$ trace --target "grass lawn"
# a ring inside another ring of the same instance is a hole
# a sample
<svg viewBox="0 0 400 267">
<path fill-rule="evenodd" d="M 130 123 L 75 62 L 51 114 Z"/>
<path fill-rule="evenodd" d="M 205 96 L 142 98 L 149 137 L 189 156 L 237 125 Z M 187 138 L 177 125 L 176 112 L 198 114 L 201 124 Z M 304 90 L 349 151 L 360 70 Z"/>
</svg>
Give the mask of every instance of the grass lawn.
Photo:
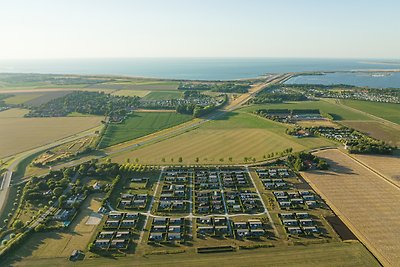
<svg viewBox="0 0 400 267">
<path fill-rule="evenodd" d="M 191 120 L 193 116 L 180 114 L 172 112 L 140 112 L 135 113 L 126 119 L 123 123 L 119 124 L 110 124 L 107 128 L 100 142 L 100 147 L 105 147 L 123 142 L 147 135 L 160 130 L 175 126 L 184 122 Z"/>
<path fill-rule="evenodd" d="M 306 138 L 300 139 L 284 134 L 287 126 L 243 112 L 236 113 L 232 112 L 225 116 L 213 121 L 207 122 L 198 128 L 169 139 L 114 156 L 113 160 L 119 162 L 125 162 L 126 158 L 140 158 L 140 163 L 157 164 L 179 164 L 178 159 L 182 156 L 182 163 L 187 164 L 199 163 L 202 164 L 213 164 L 244 163 L 244 157 L 254 157 L 258 160 L 262 160 L 264 155 L 274 152 L 281 152 L 285 149 L 292 147 L 295 151 L 299 151 L 314 147 L 329 146 L 333 143 L 321 138 Z M 200 159 L 196 163 L 196 158 Z"/>
<path fill-rule="evenodd" d="M 163 91 L 151 92 L 144 97 L 145 100 L 164 100 L 177 99 L 181 97 L 182 93 L 182 92 L 176 90 L 174 91 Z"/>
<path fill-rule="evenodd" d="M 75 263 L 79 266 L 186 266 L 224 266 L 228 264 L 231 266 L 329 266 L 380 266 L 373 256 L 358 242 L 348 243 L 337 242 L 333 243 L 304 246 L 278 247 L 272 248 L 249 250 L 241 250 L 237 252 L 203 254 L 185 253 L 170 255 L 147 255 L 144 257 L 140 255 L 115 258 L 88 258 L 81 262 Z M 58 258 L 32 258 L 20 260 L 9 261 L 5 264 L 13 264 L 13 266 L 69 266 L 73 264 L 64 257 Z"/>
<path fill-rule="evenodd" d="M 360 113 L 354 112 L 338 105 L 324 101 L 303 101 L 299 102 L 291 102 L 279 104 L 272 104 L 254 105 L 240 109 L 245 111 L 252 112 L 258 109 L 319 109 L 323 111 L 332 115 L 335 121 L 336 120 L 373 120 L 366 115 Z"/>
<path fill-rule="evenodd" d="M 400 104 L 388 103 L 371 102 L 367 101 L 353 100 L 341 100 L 341 103 L 345 105 L 362 111 L 398 124 L 400 124 Z"/>
</svg>

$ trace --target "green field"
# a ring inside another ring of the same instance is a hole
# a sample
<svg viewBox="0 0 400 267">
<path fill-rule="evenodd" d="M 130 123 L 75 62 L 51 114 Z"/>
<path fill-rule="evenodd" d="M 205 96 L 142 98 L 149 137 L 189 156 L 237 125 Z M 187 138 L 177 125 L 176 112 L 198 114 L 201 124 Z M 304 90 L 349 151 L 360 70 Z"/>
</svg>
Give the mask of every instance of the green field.
<svg viewBox="0 0 400 267">
<path fill-rule="evenodd" d="M 352 266 L 380 266 L 376 260 L 363 245 L 358 242 L 348 243 L 337 242 L 333 243 L 320 244 L 305 246 L 290 246 L 250 250 L 239 250 L 238 252 L 207 254 L 197 254 L 193 252 L 182 253 L 170 255 L 138 255 L 122 257 L 110 257 L 106 258 L 102 257 L 88 258 L 80 262 L 72 263 L 65 257 L 51 258 L 32 256 L 27 253 L 23 254 L 17 250 L 16 256 L 6 261 L 6 265 L 19 266 L 107 266 L 212 266 L 224 266 L 228 264 L 233 267 L 240 266 L 339 266 L 343 267 Z M 18 256 L 27 257 L 29 258 L 18 258 Z M 39 242 L 45 242 L 40 239 Z"/>
<path fill-rule="evenodd" d="M 181 97 L 182 93 L 182 92 L 176 90 L 174 91 L 163 91 L 151 92 L 145 96 L 144 97 L 145 100 L 164 100 L 177 99 Z"/>
<path fill-rule="evenodd" d="M 317 147 L 330 146 L 333 144 L 325 139 L 316 137 L 299 139 L 285 134 L 287 126 L 243 112 L 231 112 L 215 120 L 205 123 L 198 128 L 157 143 L 141 147 L 138 149 L 113 156 L 113 160 L 117 162 L 124 162 L 128 158 L 139 158 L 141 163 L 152 164 L 179 164 L 179 158 L 182 157 L 182 163 L 189 164 L 199 163 L 202 164 L 214 164 L 243 163 L 245 157 L 258 160 L 263 160 L 264 156 L 272 152 L 279 153 L 286 149 L 291 147 L 295 151 L 299 151 Z"/>
<path fill-rule="evenodd" d="M 366 115 L 350 110 L 333 103 L 326 101 L 302 101 L 300 102 L 292 102 L 280 104 L 272 104 L 254 105 L 241 109 L 242 110 L 251 112 L 260 109 L 319 109 L 324 112 L 332 115 L 334 119 L 339 121 L 342 120 L 371 120 L 371 118 Z"/>
<path fill-rule="evenodd" d="M 341 103 L 345 105 L 362 111 L 384 119 L 395 123 L 400 124 L 400 104 L 388 103 L 371 102 L 367 101 L 353 100 L 341 100 Z"/>
<path fill-rule="evenodd" d="M 123 142 L 147 135 L 182 123 L 191 120 L 193 116 L 180 114 L 173 112 L 138 112 L 126 119 L 123 123 L 119 124 L 110 124 L 107 128 L 100 142 L 100 147 L 104 148 L 105 147 Z"/>
</svg>

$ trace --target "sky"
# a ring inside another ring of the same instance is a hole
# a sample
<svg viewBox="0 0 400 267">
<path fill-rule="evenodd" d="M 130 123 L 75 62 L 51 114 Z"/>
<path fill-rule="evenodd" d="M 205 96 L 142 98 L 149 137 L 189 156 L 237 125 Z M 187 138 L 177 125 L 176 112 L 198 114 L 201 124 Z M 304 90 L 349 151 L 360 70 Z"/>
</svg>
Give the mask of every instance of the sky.
<svg viewBox="0 0 400 267">
<path fill-rule="evenodd" d="M 400 1 L 396 0 L 220 0 L 37 0 L 0 0 L 0 59 L 99 58 L 158 57 L 301 57 L 308 58 L 383 58 L 400 59 Z"/>
</svg>

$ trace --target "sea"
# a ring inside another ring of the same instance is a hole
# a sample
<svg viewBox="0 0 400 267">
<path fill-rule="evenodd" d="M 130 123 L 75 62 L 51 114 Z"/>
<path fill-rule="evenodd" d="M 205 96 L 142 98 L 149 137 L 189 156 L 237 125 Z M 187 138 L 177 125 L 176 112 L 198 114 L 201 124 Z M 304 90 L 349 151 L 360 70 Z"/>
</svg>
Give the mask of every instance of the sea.
<svg viewBox="0 0 400 267">
<path fill-rule="evenodd" d="M 31 60 L 0 60 L 0 73 L 42 73 L 65 74 L 98 75 L 118 75 L 140 77 L 176 79 L 205 80 L 232 80 L 257 77 L 272 73 L 299 72 L 314 72 L 318 71 L 325 72 L 364 70 L 387 70 L 400 69 L 400 60 L 332 59 L 279 58 L 123 58 L 117 59 L 65 59 Z M 329 73 L 325 75 L 309 76 L 299 76 L 292 79 L 288 83 L 320 83 L 324 84 L 337 83 L 347 83 L 355 85 L 378 87 L 400 87 L 400 74 L 395 73 L 386 76 L 372 75 L 360 75 L 356 73 Z"/>
</svg>

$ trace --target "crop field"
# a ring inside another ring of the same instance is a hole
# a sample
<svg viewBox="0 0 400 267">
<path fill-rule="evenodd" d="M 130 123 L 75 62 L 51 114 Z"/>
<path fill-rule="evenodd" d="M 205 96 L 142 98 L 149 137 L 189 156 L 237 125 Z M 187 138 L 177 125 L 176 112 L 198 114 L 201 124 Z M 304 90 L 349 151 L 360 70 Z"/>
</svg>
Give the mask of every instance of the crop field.
<svg viewBox="0 0 400 267">
<path fill-rule="evenodd" d="M 13 109 L 10 109 L 3 111 L 0 112 L 0 119 L 9 118 L 20 118 L 25 117 L 23 116 L 29 112 L 29 110 L 25 109 L 15 108 L 11 108 Z"/>
<path fill-rule="evenodd" d="M 0 148 L 0 158 L 50 143 L 68 136 L 99 126 L 103 117 L 65 117 L 61 118 L 0 118 Z"/>
<path fill-rule="evenodd" d="M 164 100 L 177 99 L 181 97 L 182 93 L 180 91 L 174 90 L 176 91 L 163 91 L 151 92 L 144 97 L 145 100 Z"/>
<path fill-rule="evenodd" d="M 123 96 L 134 96 L 143 97 L 150 93 L 150 91 L 144 90 L 117 90 L 112 93 L 112 95 Z"/>
<path fill-rule="evenodd" d="M 384 119 L 395 123 L 400 124 L 400 104 L 388 103 L 383 103 L 366 101 L 354 100 L 341 100 L 341 103 L 345 105 L 362 111 Z"/>
<path fill-rule="evenodd" d="M 386 266 L 396 266 L 400 261 L 400 255 L 398 252 L 400 248 L 400 244 L 398 241 L 400 237 L 400 211 L 397 206 L 400 201 L 400 189 L 372 171 L 338 150 L 326 150 L 315 154 L 326 159 L 331 166 L 330 171 L 315 171 L 304 173 L 303 175 L 316 192 L 320 194 L 334 211 L 381 262 Z"/>
<path fill-rule="evenodd" d="M 368 155 L 364 155 L 358 154 L 360 155 L 351 155 L 355 158 L 364 164 L 368 166 L 387 178 L 400 186 L 400 174 L 399 170 L 400 162 L 400 156 Z"/>
<path fill-rule="evenodd" d="M 343 121 L 340 123 L 346 126 L 357 130 L 377 139 L 384 141 L 391 145 L 396 146 L 400 146 L 400 127 L 396 127 L 377 121 Z"/>
<path fill-rule="evenodd" d="M 129 81 L 127 82 L 121 82 L 105 83 L 89 85 L 85 88 L 107 89 L 112 90 L 135 90 L 144 91 L 142 90 L 151 91 L 162 91 L 175 90 L 177 89 L 179 84 L 178 82 L 166 81 L 150 81 L 134 82 Z"/>
<path fill-rule="evenodd" d="M 17 105 L 18 104 L 22 104 L 28 101 L 38 98 L 44 94 L 42 93 L 21 93 L 19 94 L 15 94 L 15 95 L 8 98 L 6 98 L 4 102 L 7 104 L 13 104 Z"/>
<path fill-rule="evenodd" d="M 16 251 L 13 257 L 24 257 L 28 262 L 33 258 L 48 258 L 61 257 L 67 259 L 74 249 L 87 250 L 87 245 L 95 232 L 97 225 L 87 224 L 87 222 L 92 212 L 96 212 L 101 205 L 101 200 L 100 195 L 92 195 L 85 200 L 80 212 L 68 228 L 64 231 L 57 231 L 34 234 L 21 248 Z"/>
<path fill-rule="evenodd" d="M 254 105 L 241 109 L 243 110 L 251 112 L 258 109 L 315 109 L 319 109 L 324 112 L 332 115 L 335 120 L 371 120 L 371 118 L 367 115 L 346 109 L 346 108 L 327 101 L 303 101 L 299 102 L 292 102 L 280 104 L 274 104 Z"/>
<path fill-rule="evenodd" d="M 78 264 L 81 266 L 125 266 L 129 265 L 138 266 L 221 266 L 221 262 L 229 262 L 229 266 L 314 266 L 320 266 L 323 261 L 324 266 L 379 266 L 379 264 L 369 252 L 358 242 L 351 243 L 332 243 L 303 246 L 281 247 L 250 250 L 241 250 L 237 252 L 203 254 L 185 253 L 170 255 L 153 255 L 111 258 L 88 258 Z M 8 261 L 7 264 L 13 264 L 13 266 L 66 266 L 71 264 L 66 257 L 50 258 L 46 258 L 32 257 L 28 259 L 16 260 L 18 259 Z"/>
<path fill-rule="evenodd" d="M 191 120 L 193 116 L 186 115 L 170 112 L 137 112 L 132 115 L 126 119 L 123 123 L 117 124 L 110 124 L 107 128 L 100 142 L 100 147 L 105 147 L 123 142 L 147 135 L 160 130 L 175 126 L 184 122 Z"/>
<path fill-rule="evenodd" d="M 249 159 L 263 160 L 263 156 L 272 152 L 279 153 L 288 148 L 292 147 L 294 151 L 298 151 L 314 147 L 329 146 L 333 143 L 321 138 L 305 138 L 300 140 L 285 134 L 286 126 L 245 113 L 231 113 L 224 117 L 204 124 L 197 129 L 182 134 L 178 136 L 125 153 L 113 156 L 113 160 L 120 162 L 125 162 L 126 158 L 139 158 L 141 163 L 156 164 L 171 164 L 175 163 L 179 164 L 178 160 L 181 156 L 183 163 L 221 164 L 234 163 L 243 163 L 246 156 Z"/>
</svg>

